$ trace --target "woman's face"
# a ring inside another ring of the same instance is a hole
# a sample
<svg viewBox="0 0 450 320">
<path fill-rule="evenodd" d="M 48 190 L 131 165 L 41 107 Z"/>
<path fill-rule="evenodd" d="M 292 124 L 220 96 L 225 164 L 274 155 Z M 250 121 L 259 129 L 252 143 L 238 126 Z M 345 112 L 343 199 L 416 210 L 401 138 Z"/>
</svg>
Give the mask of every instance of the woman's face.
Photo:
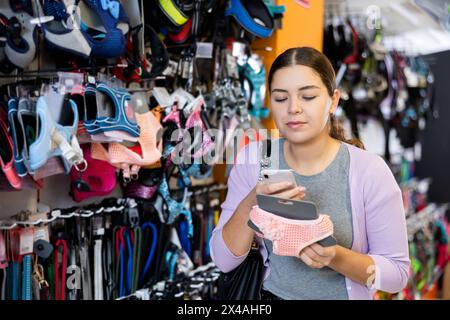
<svg viewBox="0 0 450 320">
<path fill-rule="evenodd" d="M 339 93 L 336 89 L 332 97 L 329 96 L 326 88 L 320 77 L 312 68 L 301 65 L 294 65 L 277 70 L 274 74 L 272 80 L 270 96 L 273 117 L 276 124 L 281 133 L 285 138 L 294 143 L 305 143 L 324 133 L 325 129 L 328 134 L 328 124 L 329 115 L 334 112 L 339 98 Z"/>
</svg>

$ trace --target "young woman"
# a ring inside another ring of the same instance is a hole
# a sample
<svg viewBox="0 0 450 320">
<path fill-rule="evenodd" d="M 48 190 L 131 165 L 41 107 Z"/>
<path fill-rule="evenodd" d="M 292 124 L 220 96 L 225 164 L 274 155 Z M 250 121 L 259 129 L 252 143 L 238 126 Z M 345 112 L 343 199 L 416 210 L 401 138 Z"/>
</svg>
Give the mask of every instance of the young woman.
<svg viewBox="0 0 450 320">
<path fill-rule="evenodd" d="M 265 264 L 265 272 L 262 295 L 263 299 L 371 299 L 376 289 L 393 293 L 401 291 L 408 279 L 409 259 L 406 224 L 401 192 L 389 168 L 380 156 L 365 151 L 359 141 L 345 139 L 343 131 L 333 115 L 341 95 L 335 86 L 335 73 L 328 59 L 314 48 L 303 47 L 289 49 L 276 58 L 271 68 L 268 81 L 273 117 L 283 139 L 272 140 L 272 154 L 277 155 L 279 161 L 274 161 L 273 169 L 294 169 L 296 177 L 297 188 L 284 182 L 269 184 L 258 182 L 259 173 L 260 143 L 252 142 L 241 151 L 229 177 L 227 198 L 223 204 L 219 222 L 212 235 L 210 245 L 212 259 L 223 272 L 230 272 L 246 259 L 255 233 L 247 224 L 250 210 L 256 203 L 256 194 L 268 194 L 290 199 L 302 199 L 315 202 L 320 213 L 329 215 L 333 223 L 337 246 L 323 247 L 316 243 L 305 248 L 295 257 L 278 256 L 273 253 L 271 242 L 257 237 Z"/>
</svg>

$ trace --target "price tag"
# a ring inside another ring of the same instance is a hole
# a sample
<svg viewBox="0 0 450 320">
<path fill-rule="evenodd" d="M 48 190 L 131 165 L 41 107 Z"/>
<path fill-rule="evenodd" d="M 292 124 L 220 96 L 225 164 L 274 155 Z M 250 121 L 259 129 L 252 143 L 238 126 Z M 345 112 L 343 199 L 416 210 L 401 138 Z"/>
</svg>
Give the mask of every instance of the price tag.
<svg viewBox="0 0 450 320">
<path fill-rule="evenodd" d="M 233 42 L 232 47 L 232 55 L 235 57 L 241 57 L 245 55 L 245 47 L 246 47 L 244 43 L 238 42 Z"/>
<path fill-rule="evenodd" d="M 81 93 L 83 81 L 83 74 L 79 73 L 71 72 L 58 72 L 59 81 L 59 90 L 61 94 L 68 93 Z"/>
<path fill-rule="evenodd" d="M 227 72 L 228 76 L 233 78 L 238 79 L 239 77 L 237 62 L 235 57 L 229 54 L 227 54 L 226 57 L 226 62 Z"/>
<path fill-rule="evenodd" d="M 173 77 L 177 74 L 178 64 L 176 61 L 170 60 L 169 61 L 168 65 L 166 68 L 163 72 L 163 75 L 171 77 Z"/>
<path fill-rule="evenodd" d="M 177 70 L 176 74 L 179 76 L 181 76 L 183 71 L 183 60 L 181 59 L 178 62 L 177 67 L 176 71 Z"/>
<path fill-rule="evenodd" d="M 172 105 L 172 100 L 166 88 L 164 87 L 154 87 L 152 91 L 152 93 L 154 97 L 158 103 L 162 108 L 166 108 Z"/>
<path fill-rule="evenodd" d="M 196 53 L 196 57 L 198 58 L 211 59 L 213 55 L 213 43 L 209 42 L 198 42 L 197 44 Z"/>
<path fill-rule="evenodd" d="M 19 253 L 20 255 L 24 255 L 33 253 L 34 235 L 34 228 L 25 228 L 20 231 L 20 246 Z"/>
<path fill-rule="evenodd" d="M 185 79 L 189 79 L 189 75 L 191 63 L 191 59 L 185 59 L 187 60 L 183 60 L 182 65 L 182 72 L 181 77 Z"/>
<path fill-rule="evenodd" d="M 44 227 L 39 227 L 35 228 L 34 233 L 34 242 L 38 241 L 39 240 L 44 240 L 48 242 L 49 242 L 49 233 L 48 226 L 42 226 Z"/>
</svg>

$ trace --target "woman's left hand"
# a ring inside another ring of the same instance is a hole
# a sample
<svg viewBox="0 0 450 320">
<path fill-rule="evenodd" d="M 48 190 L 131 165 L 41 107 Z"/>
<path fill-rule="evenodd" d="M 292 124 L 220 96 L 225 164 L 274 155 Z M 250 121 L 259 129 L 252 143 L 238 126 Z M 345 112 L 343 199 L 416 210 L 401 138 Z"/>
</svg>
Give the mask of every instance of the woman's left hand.
<svg viewBox="0 0 450 320">
<path fill-rule="evenodd" d="M 328 247 L 324 247 L 316 243 L 315 243 L 305 248 L 300 252 L 299 257 L 305 264 L 312 268 L 319 269 L 330 265 L 330 264 L 335 257 L 336 253 L 336 245 Z"/>
</svg>

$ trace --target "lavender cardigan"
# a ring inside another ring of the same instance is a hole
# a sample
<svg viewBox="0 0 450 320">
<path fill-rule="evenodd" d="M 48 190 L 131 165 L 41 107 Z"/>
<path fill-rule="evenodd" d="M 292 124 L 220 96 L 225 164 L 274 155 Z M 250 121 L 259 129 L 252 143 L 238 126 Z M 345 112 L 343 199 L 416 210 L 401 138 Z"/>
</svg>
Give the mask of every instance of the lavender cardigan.
<svg viewBox="0 0 450 320">
<path fill-rule="evenodd" d="M 349 299 L 372 299 L 374 292 L 378 290 L 393 293 L 401 291 L 407 283 L 410 264 L 405 216 L 402 199 L 401 191 L 388 166 L 381 157 L 348 144 L 350 158 L 349 179 L 351 195 L 353 230 L 353 243 L 351 250 L 369 255 L 375 261 L 375 281 L 371 289 L 346 277 L 346 283 Z M 228 181 L 228 192 L 225 202 L 221 205 L 222 211 L 218 224 L 214 230 L 210 240 L 210 250 L 212 259 L 221 271 L 228 272 L 232 270 L 245 260 L 247 253 L 240 256 L 234 255 L 225 244 L 222 235 L 222 229 L 225 223 L 230 219 L 238 205 L 256 185 L 259 175 L 259 166 L 260 150 L 258 142 L 251 142 L 239 152 L 236 163 L 231 171 Z M 260 249 L 265 265 L 265 279 L 269 274 L 270 270 L 267 259 L 268 253 L 263 241 L 259 239 Z"/>
</svg>

